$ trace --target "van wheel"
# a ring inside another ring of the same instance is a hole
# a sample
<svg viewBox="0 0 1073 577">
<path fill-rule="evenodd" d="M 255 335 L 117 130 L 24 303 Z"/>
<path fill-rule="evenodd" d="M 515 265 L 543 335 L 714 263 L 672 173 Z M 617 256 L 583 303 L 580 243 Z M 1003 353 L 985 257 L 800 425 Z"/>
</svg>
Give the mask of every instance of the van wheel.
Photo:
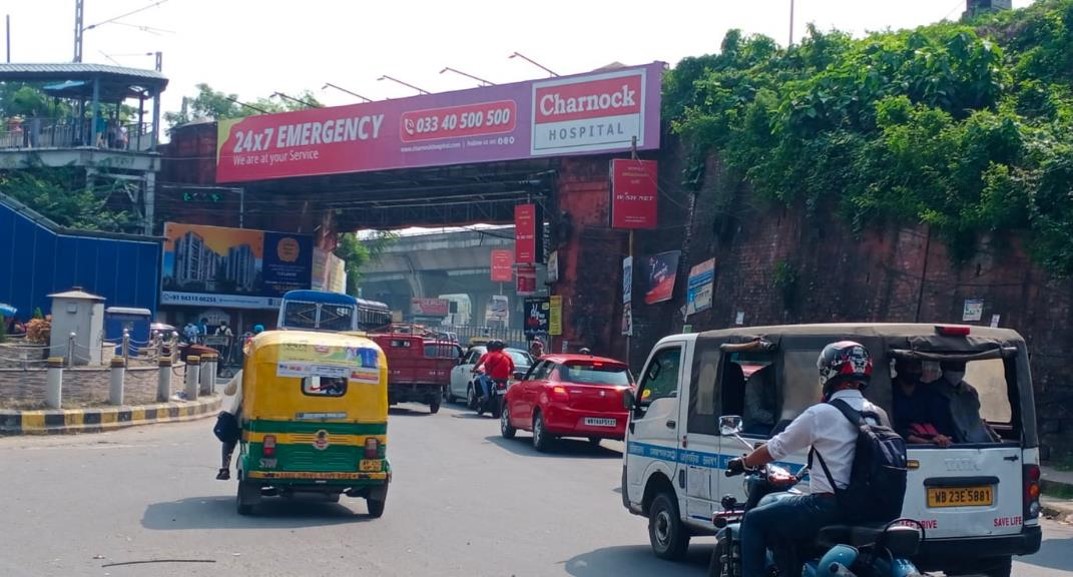
<svg viewBox="0 0 1073 577">
<path fill-rule="evenodd" d="M 509 409 L 504 402 L 500 412 L 500 422 L 501 436 L 506 439 L 514 439 L 517 430 L 511 425 L 510 420 Z"/>
<path fill-rule="evenodd" d="M 981 559 L 959 565 L 950 571 L 943 572 L 953 577 L 962 576 L 1010 577 L 1012 572 L 1012 556 Z"/>
<path fill-rule="evenodd" d="M 680 560 L 684 558 L 688 547 L 690 536 L 681 522 L 678 504 L 673 495 L 665 492 L 657 495 L 650 506 L 648 529 L 651 547 L 657 557 L 669 560 Z"/>
</svg>

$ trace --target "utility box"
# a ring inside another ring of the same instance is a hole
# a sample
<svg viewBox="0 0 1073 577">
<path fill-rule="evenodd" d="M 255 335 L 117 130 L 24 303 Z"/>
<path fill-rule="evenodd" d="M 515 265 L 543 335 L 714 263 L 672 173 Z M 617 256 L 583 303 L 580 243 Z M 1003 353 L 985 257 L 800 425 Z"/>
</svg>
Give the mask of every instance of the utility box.
<svg viewBox="0 0 1073 577">
<path fill-rule="evenodd" d="M 149 309 L 113 306 L 105 308 L 105 338 L 108 342 L 121 343 L 124 331 L 128 332 L 131 341 L 130 352 L 133 355 L 138 353 L 138 344 L 148 343 L 150 339 L 150 326 L 152 318 L 152 313 Z"/>
<path fill-rule="evenodd" d="M 84 292 L 80 286 L 75 286 L 69 291 L 47 295 L 52 301 L 51 314 L 52 318 L 50 335 L 51 355 L 71 358 L 74 365 L 101 365 L 104 319 L 104 297 Z M 75 334 L 72 344 L 70 335 Z"/>
</svg>

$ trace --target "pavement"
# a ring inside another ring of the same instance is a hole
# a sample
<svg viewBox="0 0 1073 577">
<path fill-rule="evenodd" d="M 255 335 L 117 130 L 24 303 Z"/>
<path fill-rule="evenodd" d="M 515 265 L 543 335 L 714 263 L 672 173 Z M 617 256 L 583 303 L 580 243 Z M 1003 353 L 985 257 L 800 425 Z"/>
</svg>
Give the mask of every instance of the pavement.
<svg viewBox="0 0 1073 577">
<path fill-rule="evenodd" d="M 196 401 L 181 401 L 132 406 L 114 406 L 48 410 L 0 410 L 0 435 L 37 434 L 93 433 L 140 425 L 203 419 L 218 414 L 223 398 L 220 394 L 199 397 Z"/>
<path fill-rule="evenodd" d="M 623 510 L 619 490 L 623 443 L 606 441 L 596 448 L 583 441 L 564 441 L 550 454 L 535 453 L 527 433 L 509 441 L 499 438 L 498 421 L 447 405 L 436 416 L 417 405 L 390 412 L 388 454 L 395 472 L 383 518 L 369 519 L 363 500 L 344 498 L 339 504 L 307 500 L 267 500 L 258 516 L 242 517 L 235 510 L 235 483 L 214 480 L 220 450 L 208 420 L 123 429 L 97 435 L 0 437 L 0 515 L 9 527 L 0 541 L 0 577 L 252 576 L 442 576 L 703 577 L 712 548 L 711 538 L 695 538 L 687 562 L 671 563 L 654 558 L 648 545 L 645 520 Z M 1015 562 L 1015 575 L 1022 577 L 1073 576 L 1073 527 L 1046 519 L 1042 552 Z"/>
<path fill-rule="evenodd" d="M 1073 499 L 1068 498 L 1073 496 L 1073 471 L 1063 471 L 1044 465 L 1041 469 L 1041 488 L 1044 496 L 1041 498 L 1042 512 L 1044 516 L 1073 524 Z"/>
</svg>

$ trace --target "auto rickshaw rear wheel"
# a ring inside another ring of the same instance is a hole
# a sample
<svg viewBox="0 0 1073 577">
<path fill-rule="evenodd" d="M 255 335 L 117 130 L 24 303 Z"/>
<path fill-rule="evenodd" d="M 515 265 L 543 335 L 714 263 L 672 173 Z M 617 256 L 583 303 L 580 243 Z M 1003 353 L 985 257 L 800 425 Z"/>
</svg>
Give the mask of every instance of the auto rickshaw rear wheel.
<svg viewBox="0 0 1073 577">
<path fill-rule="evenodd" d="M 260 488 L 257 484 L 247 481 L 241 481 L 238 483 L 237 500 L 237 507 L 239 515 L 253 515 L 254 507 L 261 501 L 261 493 Z"/>
<path fill-rule="evenodd" d="M 370 488 L 366 499 L 369 515 L 374 518 L 380 518 L 383 514 L 386 506 L 387 486 L 381 487 Z"/>
</svg>

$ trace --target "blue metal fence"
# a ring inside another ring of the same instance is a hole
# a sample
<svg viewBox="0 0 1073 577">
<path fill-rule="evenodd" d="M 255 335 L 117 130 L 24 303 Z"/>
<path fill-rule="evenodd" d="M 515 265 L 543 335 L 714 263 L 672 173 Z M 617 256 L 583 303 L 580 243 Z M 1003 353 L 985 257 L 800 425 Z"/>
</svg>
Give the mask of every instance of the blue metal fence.
<svg viewBox="0 0 1073 577">
<path fill-rule="evenodd" d="M 6 302 L 18 308 L 17 318 L 28 319 L 37 307 L 47 314 L 51 305 L 46 295 L 79 286 L 84 290 L 105 297 L 106 305 L 146 308 L 156 314 L 160 290 L 162 239 L 158 238 L 71 230 L 63 228 L 10 198 L 0 193 L 0 302 Z"/>
</svg>

